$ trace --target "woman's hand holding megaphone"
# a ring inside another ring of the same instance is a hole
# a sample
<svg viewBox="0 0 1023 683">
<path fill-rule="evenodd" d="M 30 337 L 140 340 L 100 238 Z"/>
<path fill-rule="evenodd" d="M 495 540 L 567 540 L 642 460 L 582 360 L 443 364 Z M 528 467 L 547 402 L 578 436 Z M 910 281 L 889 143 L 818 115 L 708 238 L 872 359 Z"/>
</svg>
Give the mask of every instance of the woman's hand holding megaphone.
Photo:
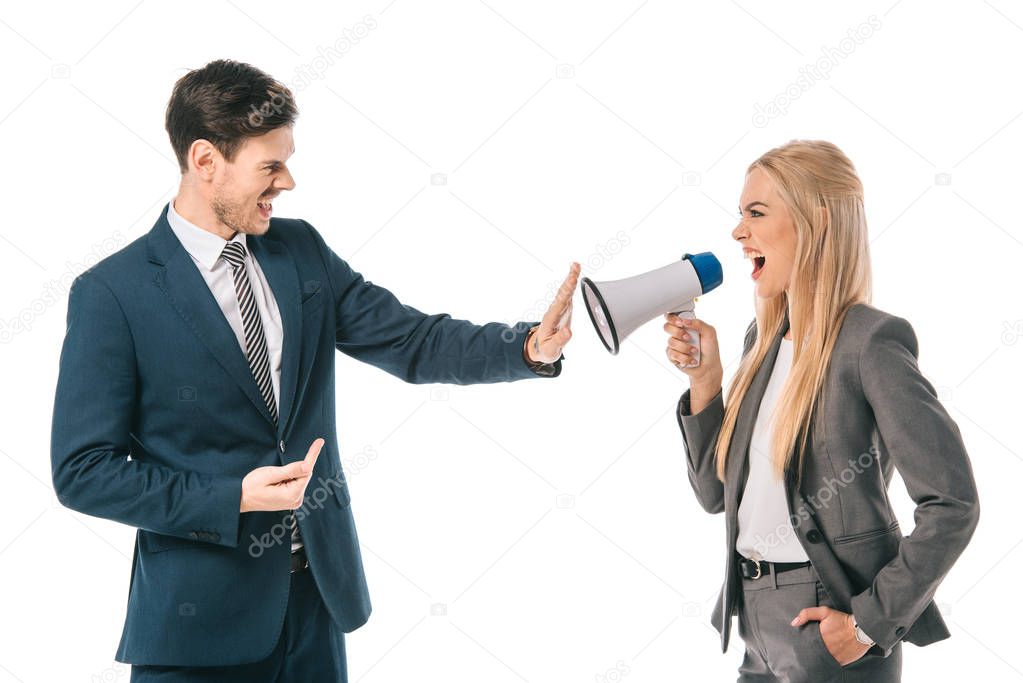
<svg viewBox="0 0 1023 683">
<path fill-rule="evenodd" d="M 715 327 L 697 318 L 683 318 L 673 313 L 668 313 L 664 315 L 667 321 L 662 328 L 670 335 L 666 351 L 670 361 L 690 378 L 690 385 L 704 387 L 716 391 L 721 385 L 723 374 Z M 693 345 L 688 330 L 692 330 L 699 334 L 699 348 Z M 699 359 L 699 365 L 689 366 L 695 359 Z"/>
</svg>

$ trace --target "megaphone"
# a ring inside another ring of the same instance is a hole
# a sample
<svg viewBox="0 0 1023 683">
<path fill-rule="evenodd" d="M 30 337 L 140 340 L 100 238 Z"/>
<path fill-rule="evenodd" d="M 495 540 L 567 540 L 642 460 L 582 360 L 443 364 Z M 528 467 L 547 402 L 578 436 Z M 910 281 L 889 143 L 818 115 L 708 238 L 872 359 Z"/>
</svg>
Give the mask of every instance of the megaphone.
<svg viewBox="0 0 1023 683">
<path fill-rule="evenodd" d="M 619 280 L 595 282 L 584 276 L 580 286 L 588 314 L 604 345 L 611 354 L 617 354 L 624 339 L 643 324 L 664 313 L 673 312 L 684 318 L 695 318 L 694 299 L 718 287 L 723 279 L 720 262 L 710 251 L 696 254 L 684 254 L 681 260 L 643 274 Z M 694 329 L 687 329 L 691 341 L 699 350 L 700 344 L 699 335 Z M 700 353 L 696 358 L 688 367 L 697 367 L 700 362 Z"/>
</svg>

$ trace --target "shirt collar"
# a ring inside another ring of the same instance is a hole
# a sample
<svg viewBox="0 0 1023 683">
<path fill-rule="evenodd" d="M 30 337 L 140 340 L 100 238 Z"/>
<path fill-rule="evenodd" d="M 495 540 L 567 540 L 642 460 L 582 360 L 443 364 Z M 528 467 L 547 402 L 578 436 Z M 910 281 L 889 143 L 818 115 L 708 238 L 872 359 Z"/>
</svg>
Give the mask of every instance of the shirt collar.
<svg viewBox="0 0 1023 683">
<path fill-rule="evenodd" d="M 187 252 L 208 270 L 213 270 L 221 256 L 224 248 L 228 241 L 215 234 L 197 226 L 183 218 L 174 208 L 173 198 L 168 204 L 167 219 L 173 231 Z M 243 246 L 247 248 L 245 233 L 239 232 L 229 241 L 238 242 Z"/>
</svg>

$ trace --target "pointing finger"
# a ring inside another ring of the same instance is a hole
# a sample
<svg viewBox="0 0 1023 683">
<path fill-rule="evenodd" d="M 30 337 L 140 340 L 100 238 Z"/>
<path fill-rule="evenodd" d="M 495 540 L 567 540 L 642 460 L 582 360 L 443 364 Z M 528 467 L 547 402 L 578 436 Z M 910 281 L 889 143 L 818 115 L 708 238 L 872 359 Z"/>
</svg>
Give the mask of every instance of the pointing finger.
<svg viewBox="0 0 1023 683">
<path fill-rule="evenodd" d="M 321 449 L 325 442 L 323 438 L 317 438 L 311 445 L 302 463 L 303 472 L 307 474 L 312 472 Z"/>
</svg>

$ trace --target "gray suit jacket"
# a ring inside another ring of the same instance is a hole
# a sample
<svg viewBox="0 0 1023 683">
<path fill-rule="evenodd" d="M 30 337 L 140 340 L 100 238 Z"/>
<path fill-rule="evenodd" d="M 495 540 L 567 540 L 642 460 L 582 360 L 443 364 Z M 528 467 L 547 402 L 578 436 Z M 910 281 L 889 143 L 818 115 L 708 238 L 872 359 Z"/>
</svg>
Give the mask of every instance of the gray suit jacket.
<svg viewBox="0 0 1023 683">
<path fill-rule="evenodd" d="M 854 305 L 846 315 L 824 381 L 822 399 L 814 413 L 801 484 L 797 489 L 794 467 L 785 476 L 792 527 L 837 608 L 854 614 L 863 630 L 877 642 L 867 654 L 887 657 L 900 639 L 922 646 L 950 636 L 933 598 L 936 588 L 970 540 L 979 518 L 978 497 L 970 462 L 957 427 L 917 367 L 917 340 L 909 322 L 865 304 Z M 702 506 L 710 513 L 725 512 L 727 573 L 711 622 L 721 634 L 722 652 L 727 650 L 732 616 L 736 614 L 743 594 L 736 566 L 737 511 L 748 473 L 748 450 L 757 412 L 789 321 L 787 315 L 740 408 L 723 485 L 715 475 L 714 451 L 725 412 L 721 392 L 696 415 L 691 415 L 688 389 L 679 401 L 678 418 L 686 449 L 689 480 Z M 904 538 L 886 495 L 894 464 L 916 505 L 914 530 Z M 755 319 L 746 333 L 745 353 L 749 352 L 756 337 Z"/>
</svg>

